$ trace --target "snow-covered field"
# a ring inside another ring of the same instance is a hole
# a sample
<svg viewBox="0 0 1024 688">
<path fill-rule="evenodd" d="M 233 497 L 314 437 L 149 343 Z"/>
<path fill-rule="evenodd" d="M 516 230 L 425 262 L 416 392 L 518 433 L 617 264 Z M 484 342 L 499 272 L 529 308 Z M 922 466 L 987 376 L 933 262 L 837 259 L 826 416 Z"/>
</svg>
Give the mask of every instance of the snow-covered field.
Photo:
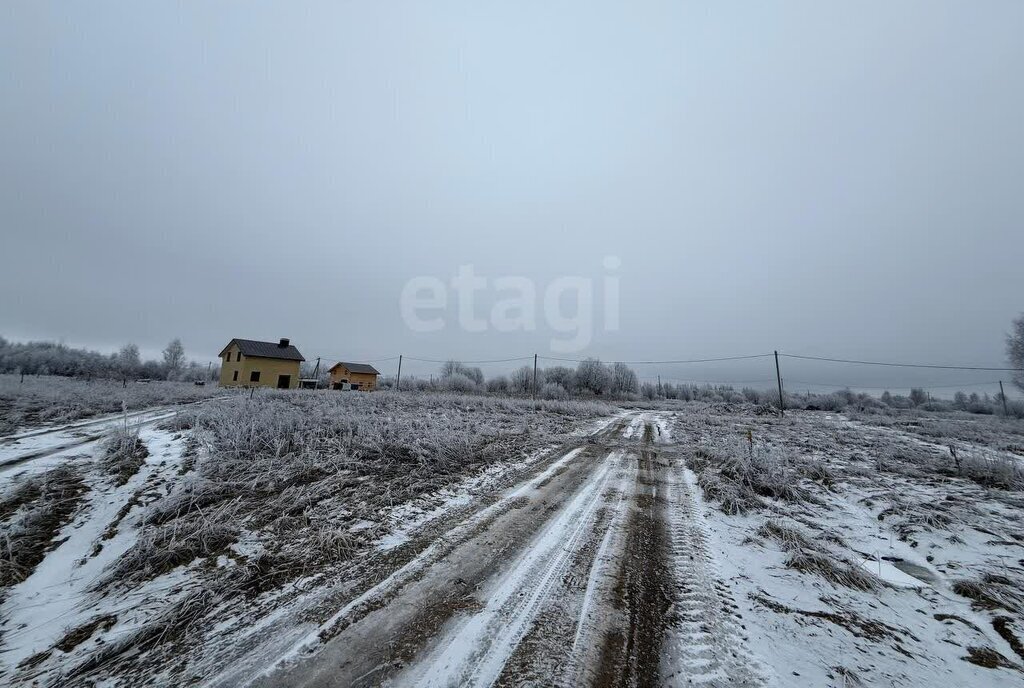
<svg viewBox="0 0 1024 688">
<path fill-rule="evenodd" d="M 18 438 L 39 455 L 7 466 L 0 478 L 0 606 L 0 682 L 14 685 L 340 686 L 345 685 L 708 685 L 713 686 L 1020 685 L 1024 680 L 1023 422 L 945 414 L 843 416 L 822 412 L 793 412 L 780 419 L 755 405 L 690 403 L 638 408 L 432 394 L 281 392 L 190 407 L 168 417 L 138 416 L 135 432 L 97 422 L 89 432 L 139 438 L 116 445 L 90 436 L 73 448 L 47 453 L 82 427 Z"/>
</svg>

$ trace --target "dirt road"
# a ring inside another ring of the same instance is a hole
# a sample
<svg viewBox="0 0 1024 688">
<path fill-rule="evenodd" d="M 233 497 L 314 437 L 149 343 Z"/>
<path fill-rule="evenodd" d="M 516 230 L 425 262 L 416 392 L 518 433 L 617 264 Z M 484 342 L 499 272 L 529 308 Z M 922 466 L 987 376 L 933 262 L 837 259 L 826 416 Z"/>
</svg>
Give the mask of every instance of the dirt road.
<svg viewBox="0 0 1024 688">
<path fill-rule="evenodd" d="M 541 464 L 531 478 L 462 518 L 387 578 L 341 608 L 315 636 L 300 641 L 273 670 L 250 682 L 262 686 L 455 686 L 588 685 L 611 686 L 696 685 L 764 685 L 759 663 L 747 651 L 729 588 L 718 579 L 683 461 L 671 439 L 669 414 L 633 412 Z"/>
</svg>

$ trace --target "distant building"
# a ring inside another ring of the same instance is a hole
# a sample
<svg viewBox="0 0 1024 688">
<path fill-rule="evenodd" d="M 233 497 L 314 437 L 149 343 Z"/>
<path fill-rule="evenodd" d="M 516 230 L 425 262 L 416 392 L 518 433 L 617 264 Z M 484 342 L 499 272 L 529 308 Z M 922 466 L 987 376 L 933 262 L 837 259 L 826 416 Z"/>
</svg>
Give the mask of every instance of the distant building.
<svg viewBox="0 0 1024 688">
<path fill-rule="evenodd" d="M 379 373 L 373 366 L 366 364 L 343 362 L 338 362 L 329 369 L 331 389 L 348 389 L 366 391 L 373 391 L 376 387 Z"/>
<path fill-rule="evenodd" d="M 300 376 L 300 363 L 305 360 L 295 346 L 291 345 L 289 339 L 283 337 L 278 343 L 241 339 L 235 338 L 219 353 L 222 361 L 219 384 L 225 387 L 239 386 L 250 387 L 269 387 L 283 389 L 293 389 L 298 387 Z"/>
</svg>

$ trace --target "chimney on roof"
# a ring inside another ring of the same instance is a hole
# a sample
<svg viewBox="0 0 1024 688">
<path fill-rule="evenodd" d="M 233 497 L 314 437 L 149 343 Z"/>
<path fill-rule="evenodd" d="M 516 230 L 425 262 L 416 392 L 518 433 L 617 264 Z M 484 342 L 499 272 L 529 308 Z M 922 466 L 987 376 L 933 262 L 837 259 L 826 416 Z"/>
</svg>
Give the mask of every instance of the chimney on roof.
<svg viewBox="0 0 1024 688">
<path fill-rule="evenodd" d="M 291 341 L 287 338 L 281 338 L 278 345 L 279 348 L 288 348 Z"/>
</svg>

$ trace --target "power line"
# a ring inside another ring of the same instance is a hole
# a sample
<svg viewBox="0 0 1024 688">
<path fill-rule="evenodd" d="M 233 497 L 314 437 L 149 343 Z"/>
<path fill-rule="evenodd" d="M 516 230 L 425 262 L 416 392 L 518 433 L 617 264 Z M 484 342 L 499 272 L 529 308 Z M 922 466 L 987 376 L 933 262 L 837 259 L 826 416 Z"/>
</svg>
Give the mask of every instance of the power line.
<svg viewBox="0 0 1024 688">
<path fill-rule="evenodd" d="M 350 361 L 354 362 L 354 357 L 349 356 L 347 357 L 338 356 L 327 354 L 318 353 L 314 355 L 326 360 L 345 361 Z M 396 355 L 391 357 L 375 358 L 361 359 L 362 361 L 372 363 L 381 363 L 399 359 L 400 356 Z"/>
<path fill-rule="evenodd" d="M 932 389 L 953 389 L 991 385 L 998 385 L 999 381 L 964 383 L 945 385 L 931 385 L 914 383 L 898 384 L 894 384 L 879 386 L 871 386 L 846 383 L 830 383 L 796 380 L 789 380 L 795 384 L 828 387 L 839 389 L 849 388 L 854 389 L 879 390 L 909 388 L 919 388 L 927 390 Z"/>
<path fill-rule="evenodd" d="M 995 367 L 963 366 L 924 364 L 915 364 L 871 361 L 856 360 L 810 356 L 781 353 L 778 355 L 789 358 L 851 364 L 897 367 L 957 370 L 990 371 L 1024 372 L 1024 369 Z"/>
<path fill-rule="evenodd" d="M 452 361 L 465 364 L 481 364 L 502 363 L 529 360 L 534 358 L 533 354 L 528 356 L 516 357 L 512 358 L 483 360 L 466 360 L 454 358 L 448 359 L 437 359 L 421 358 L 409 356 L 405 356 L 403 360 L 422 362 L 443 364 Z"/>
<path fill-rule="evenodd" d="M 746 360 L 770 357 L 773 354 L 759 354 L 755 355 L 751 355 L 698 359 L 663 360 L 611 361 L 614 363 L 622 363 L 628 365 L 671 364 L 688 364 L 742 360 Z M 553 357 L 549 356 L 540 356 L 541 359 L 568 362 L 581 362 L 587 359 Z"/>
</svg>

